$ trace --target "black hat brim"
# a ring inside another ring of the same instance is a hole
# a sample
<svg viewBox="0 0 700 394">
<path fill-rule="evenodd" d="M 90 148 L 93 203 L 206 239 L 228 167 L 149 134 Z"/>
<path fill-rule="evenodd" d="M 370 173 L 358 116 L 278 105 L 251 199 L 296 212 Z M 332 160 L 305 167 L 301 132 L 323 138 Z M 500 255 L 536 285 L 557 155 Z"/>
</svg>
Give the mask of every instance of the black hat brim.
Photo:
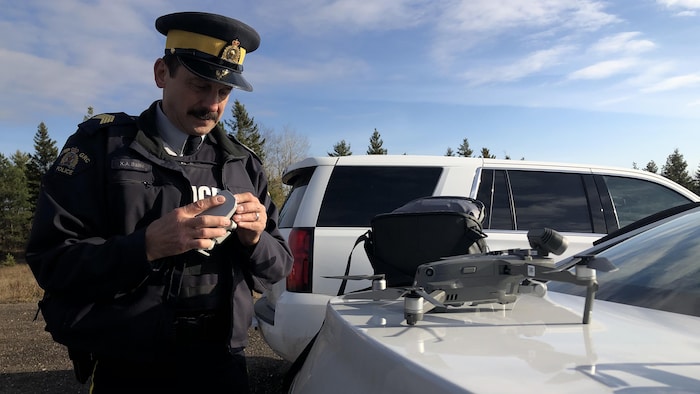
<svg viewBox="0 0 700 394">
<path fill-rule="evenodd" d="M 184 56 L 178 56 L 178 58 L 183 66 L 184 66 L 191 72 L 200 77 L 214 82 L 223 84 L 231 87 L 236 88 L 249 92 L 253 91 L 253 87 L 242 75 L 240 71 L 236 71 L 229 68 L 200 59 L 191 58 Z"/>
</svg>

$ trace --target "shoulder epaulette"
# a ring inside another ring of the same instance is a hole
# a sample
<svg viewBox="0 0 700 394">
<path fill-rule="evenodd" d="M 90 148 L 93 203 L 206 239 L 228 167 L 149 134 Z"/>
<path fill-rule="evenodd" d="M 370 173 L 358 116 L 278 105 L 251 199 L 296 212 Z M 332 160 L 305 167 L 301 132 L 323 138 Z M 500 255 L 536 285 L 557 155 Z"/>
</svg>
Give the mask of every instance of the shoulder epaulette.
<svg viewBox="0 0 700 394">
<path fill-rule="evenodd" d="M 136 122 L 137 117 L 129 115 L 123 112 L 117 113 L 105 113 L 96 115 L 81 123 L 78 127 L 79 131 L 86 133 L 93 133 L 103 128 L 128 124 Z"/>
<path fill-rule="evenodd" d="M 232 134 L 226 134 L 226 135 L 230 141 L 234 143 L 234 145 L 241 147 L 250 153 L 251 153 L 254 158 L 261 163 L 263 162 L 253 149 L 244 144 L 239 140 Z"/>
</svg>

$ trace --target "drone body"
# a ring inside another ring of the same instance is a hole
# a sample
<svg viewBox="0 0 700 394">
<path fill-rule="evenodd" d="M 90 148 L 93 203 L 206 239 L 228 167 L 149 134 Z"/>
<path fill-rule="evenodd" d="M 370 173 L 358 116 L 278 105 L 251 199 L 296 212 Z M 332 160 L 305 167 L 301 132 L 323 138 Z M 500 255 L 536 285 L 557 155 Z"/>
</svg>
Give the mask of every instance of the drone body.
<svg viewBox="0 0 700 394">
<path fill-rule="evenodd" d="M 617 269 L 607 259 L 594 256 L 576 256 L 567 265 L 557 267 L 552 259 L 548 257 L 549 253 L 561 254 L 566 248 L 566 241 L 562 236 L 550 229 L 534 231 L 532 230 L 527 234 L 533 249 L 517 249 L 479 254 L 469 254 L 444 258 L 440 260 L 419 265 L 416 270 L 413 286 L 408 287 L 386 288 L 386 282 L 382 274 L 367 276 L 340 276 L 335 278 L 347 280 L 366 279 L 373 280 L 372 290 L 364 292 L 345 294 L 343 298 L 382 300 L 404 297 L 404 308 L 407 324 L 414 325 L 423 318 L 424 314 L 436 307 L 446 310 L 449 306 L 474 305 L 488 303 L 506 304 L 515 302 L 519 294 L 527 293 L 542 296 L 546 294 L 546 281 L 555 281 L 566 282 L 587 287 L 587 292 L 583 315 L 583 324 L 589 323 L 593 300 L 598 287 L 595 270 L 610 271 Z"/>
<path fill-rule="evenodd" d="M 517 294 L 534 291 L 539 295 L 544 295 L 546 288 L 543 283 L 532 281 L 523 281 L 527 278 L 534 278 L 536 273 L 545 269 L 550 272 L 555 269 L 553 261 L 549 258 L 539 256 L 531 250 L 514 250 L 507 253 L 468 255 L 457 256 L 430 263 L 424 264 L 418 267 L 415 278 L 415 285 L 423 288 L 428 293 L 438 290 L 446 291 L 444 305 L 460 305 L 466 303 L 473 305 L 485 303 L 495 303 L 506 304 L 515 302 Z"/>
</svg>

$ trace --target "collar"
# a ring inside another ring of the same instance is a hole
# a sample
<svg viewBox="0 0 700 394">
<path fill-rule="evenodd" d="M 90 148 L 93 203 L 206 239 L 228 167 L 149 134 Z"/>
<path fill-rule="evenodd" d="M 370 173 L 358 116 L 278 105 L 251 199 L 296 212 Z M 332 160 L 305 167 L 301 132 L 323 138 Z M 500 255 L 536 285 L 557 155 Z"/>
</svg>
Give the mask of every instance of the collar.
<svg viewBox="0 0 700 394">
<path fill-rule="evenodd" d="M 165 151 L 172 156 L 183 156 L 183 152 L 187 139 L 189 135 L 183 132 L 173 125 L 171 121 L 167 117 L 162 110 L 160 100 L 156 106 L 156 128 L 163 141 Z M 203 141 L 203 137 L 199 138 Z"/>
</svg>

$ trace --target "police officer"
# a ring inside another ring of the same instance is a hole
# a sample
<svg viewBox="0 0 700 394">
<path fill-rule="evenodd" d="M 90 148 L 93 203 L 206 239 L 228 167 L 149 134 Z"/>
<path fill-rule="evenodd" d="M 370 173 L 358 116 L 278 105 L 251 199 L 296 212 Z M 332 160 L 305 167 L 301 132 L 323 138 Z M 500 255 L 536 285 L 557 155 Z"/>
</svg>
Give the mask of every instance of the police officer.
<svg viewBox="0 0 700 394">
<path fill-rule="evenodd" d="M 244 57 L 258 47 L 260 39 L 255 29 L 237 20 L 215 14 L 187 12 L 165 15 L 156 20 L 156 29 L 166 36 L 165 55 L 154 62 L 155 84 L 162 89 L 162 97 L 137 117 L 119 113 L 97 115 L 83 123 L 67 142 L 44 180 L 27 249 L 27 260 L 46 295 L 41 308 L 53 337 L 68 346 L 78 372 L 87 370 L 83 360 L 90 360 L 87 375 L 92 375 L 92 392 L 249 392 L 244 350 L 253 313 L 252 290 L 261 291 L 290 273 L 292 254 L 277 229 L 278 210 L 269 198 L 267 181 L 259 158 L 218 126 L 233 88 L 249 91 L 253 88 L 242 76 Z M 218 193 L 224 190 L 232 192 L 237 204 L 232 217 L 207 215 L 206 210 L 232 202 Z M 53 313 L 59 308 L 65 322 L 54 323 Z"/>
</svg>

